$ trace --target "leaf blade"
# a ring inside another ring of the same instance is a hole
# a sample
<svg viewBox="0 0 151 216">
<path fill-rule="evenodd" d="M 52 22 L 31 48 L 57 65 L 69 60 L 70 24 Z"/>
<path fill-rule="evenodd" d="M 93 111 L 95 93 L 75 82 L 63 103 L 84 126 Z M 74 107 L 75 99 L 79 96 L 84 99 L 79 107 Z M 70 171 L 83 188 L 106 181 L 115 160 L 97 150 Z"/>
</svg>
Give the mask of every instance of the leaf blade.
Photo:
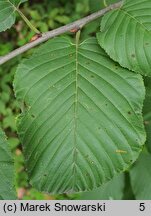
<svg viewBox="0 0 151 216">
<path fill-rule="evenodd" d="M 145 200 L 150 200 L 151 198 L 151 184 L 150 186 L 151 172 L 150 166 L 151 160 L 151 154 L 149 153 L 143 153 L 139 158 L 134 165 L 130 170 L 131 183 L 133 191 L 135 195 L 136 199 Z"/>
<path fill-rule="evenodd" d="M 101 27 L 101 31 L 98 35 L 98 39 L 99 43 L 106 51 L 113 60 L 117 61 L 120 65 L 140 74 L 145 75 L 151 76 L 150 71 L 151 64 L 150 63 L 150 56 L 149 54 L 151 49 L 150 30 L 150 19 L 151 1 L 142 0 L 144 1 L 137 0 L 134 4 L 128 0 L 124 2 L 122 7 L 118 9 L 112 11 L 105 15 L 102 20 Z"/>
<path fill-rule="evenodd" d="M 19 1 L 11 0 L 5 1 L 7 0 L 1 0 L 0 3 L 0 32 L 4 31 L 10 28 L 15 22 L 15 13 L 18 9 L 18 6 L 23 2 L 25 2 L 21 0 Z"/>
<path fill-rule="evenodd" d="M 107 182 L 106 184 L 101 186 L 101 187 L 94 190 L 90 192 L 85 192 L 81 194 L 80 199 L 81 200 L 121 200 L 123 196 L 124 186 L 124 175 L 123 173 L 119 175 L 114 177 L 111 181 Z"/>
<path fill-rule="evenodd" d="M 150 153 L 151 151 L 151 91 L 150 87 L 151 83 L 151 79 L 150 77 L 146 77 L 144 80 L 146 89 L 146 94 L 144 103 L 143 112 L 144 121 L 147 137 L 146 144 L 149 151 Z"/>
<path fill-rule="evenodd" d="M 5 134 L 3 133 L 1 129 L 0 130 L 0 200 L 11 200 L 16 199 L 16 195 L 14 187 L 14 166 L 12 156 L 9 149 L 8 144 L 6 140 Z"/>
<path fill-rule="evenodd" d="M 16 74 L 14 85 L 17 98 L 26 105 L 26 111 L 20 117 L 18 121 L 18 128 L 20 137 L 24 147 L 24 153 L 27 163 L 28 170 L 31 181 L 39 190 L 55 193 L 71 192 L 89 190 L 97 187 L 110 179 L 117 173 L 127 168 L 137 158 L 145 139 L 143 124 L 141 113 L 144 95 L 144 88 L 141 76 L 132 73 L 122 68 L 114 63 L 97 44 L 96 39 L 89 39 L 79 45 L 78 50 L 75 45 L 66 39 L 56 38 L 43 45 L 29 60 L 25 60 L 19 67 Z M 123 77 L 119 74 L 123 71 Z M 131 91 L 126 91 L 128 87 Z"/>
</svg>

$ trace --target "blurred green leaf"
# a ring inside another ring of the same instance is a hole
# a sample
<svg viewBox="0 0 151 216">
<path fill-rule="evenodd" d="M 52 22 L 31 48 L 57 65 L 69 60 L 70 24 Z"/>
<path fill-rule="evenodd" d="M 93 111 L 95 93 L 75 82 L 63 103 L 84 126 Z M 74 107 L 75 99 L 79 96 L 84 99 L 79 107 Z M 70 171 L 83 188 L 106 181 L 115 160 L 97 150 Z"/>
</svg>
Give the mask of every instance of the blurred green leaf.
<svg viewBox="0 0 151 216">
<path fill-rule="evenodd" d="M 106 6 L 110 6 L 109 5 L 120 1 L 118 0 L 89 0 L 90 7 L 90 11 L 93 12 L 97 11 L 106 7 Z"/>
<path fill-rule="evenodd" d="M 147 135 L 146 144 L 148 148 L 148 149 L 151 153 L 151 78 L 147 77 L 145 78 L 144 78 L 146 90 L 146 94 L 145 98 L 143 111 L 144 117 L 144 122 Z"/>
<path fill-rule="evenodd" d="M 11 115 L 6 116 L 3 121 L 3 127 L 6 128 L 10 127 L 14 132 L 16 129 L 15 117 L 14 117 L 12 113 L 9 114 Z"/>
<path fill-rule="evenodd" d="M 136 199 L 143 200 L 151 200 L 151 154 L 147 153 L 142 153 L 138 160 L 136 161 L 135 165 L 131 168 L 130 172 L 131 182 L 132 188 L 135 195 Z"/>
<path fill-rule="evenodd" d="M 6 108 L 4 103 L 0 100 L 0 114 L 1 114 L 5 115 L 6 113 Z"/>
<path fill-rule="evenodd" d="M 49 17 L 51 18 L 55 18 L 59 13 L 59 9 L 57 8 L 55 8 L 49 12 Z"/>
<path fill-rule="evenodd" d="M 50 20 L 48 21 L 48 25 L 52 30 L 55 26 L 55 24 L 54 20 Z"/>
<path fill-rule="evenodd" d="M 125 174 L 125 181 L 124 194 L 122 199 L 125 200 L 135 200 L 135 198 L 134 193 L 133 193 L 131 184 L 130 179 L 130 175 L 128 171 L 126 171 Z"/>
<path fill-rule="evenodd" d="M 35 200 L 33 199 L 40 200 L 45 200 L 45 194 L 41 193 L 35 189 L 34 188 L 30 188 L 32 189 L 28 190 L 27 194 L 23 197 L 23 200 L 28 200 L 30 199 Z"/>
<path fill-rule="evenodd" d="M 11 43 L 6 42 L 5 44 L 0 44 L 0 56 L 2 56 L 8 53 L 12 50 L 13 46 Z"/>
<path fill-rule="evenodd" d="M 8 138 L 8 141 L 11 148 L 13 151 L 19 144 L 19 139 L 15 137 L 12 137 Z"/>
<path fill-rule="evenodd" d="M 81 14 L 85 13 L 88 13 L 89 9 L 89 0 L 83 0 L 82 2 L 78 0 L 77 0 L 76 7 L 76 12 L 80 14 L 83 13 Z"/>
<path fill-rule="evenodd" d="M 5 135 L 0 128 L 0 200 L 11 200 L 16 199 L 14 184 L 14 163 L 12 157 L 7 140 Z"/>
<path fill-rule="evenodd" d="M 46 23 L 40 21 L 38 22 L 37 23 L 37 27 L 39 28 L 40 32 L 47 32 L 48 31 L 48 27 Z"/>
<path fill-rule="evenodd" d="M 94 12 L 99 10 L 105 7 L 104 4 L 103 0 L 89 0 L 90 4 L 89 2 L 90 6 L 91 13 L 92 12 Z"/>
<path fill-rule="evenodd" d="M 37 21 L 41 20 L 41 16 L 38 12 L 37 10 L 29 10 L 29 13 L 32 19 L 35 19 L 33 20 Z"/>
<path fill-rule="evenodd" d="M 88 192 L 82 193 L 80 199 L 85 200 L 114 200 L 118 200 L 122 199 L 124 187 L 124 174 L 119 174 L 121 175 L 116 176 L 110 181 L 102 186 L 90 192 Z"/>
<path fill-rule="evenodd" d="M 56 16 L 55 19 L 57 21 L 60 23 L 64 24 L 68 24 L 70 22 L 70 18 L 66 16 Z"/>
</svg>

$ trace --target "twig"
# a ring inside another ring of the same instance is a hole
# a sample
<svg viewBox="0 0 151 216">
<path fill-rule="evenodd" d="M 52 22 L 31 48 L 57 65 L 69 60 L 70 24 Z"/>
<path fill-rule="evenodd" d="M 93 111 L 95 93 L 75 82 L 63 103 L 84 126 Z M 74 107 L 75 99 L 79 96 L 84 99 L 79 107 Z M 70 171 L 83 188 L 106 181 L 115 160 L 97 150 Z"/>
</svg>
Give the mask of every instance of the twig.
<svg viewBox="0 0 151 216">
<path fill-rule="evenodd" d="M 42 34 L 42 36 L 36 40 L 32 42 L 28 43 L 25 45 L 15 50 L 4 56 L 0 57 L 0 65 L 1 65 L 6 62 L 15 57 L 21 54 L 43 42 L 47 41 L 49 39 L 62 34 L 69 31 L 73 29 L 80 29 L 85 25 L 90 22 L 102 16 L 109 11 L 113 9 L 115 9 L 121 7 L 122 3 L 122 1 L 119 2 L 114 4 L 113 4 L 103 9 L 88 16 L 79 20 L 78 20 L 66 25 L 53 30 Z"/>
</svg>

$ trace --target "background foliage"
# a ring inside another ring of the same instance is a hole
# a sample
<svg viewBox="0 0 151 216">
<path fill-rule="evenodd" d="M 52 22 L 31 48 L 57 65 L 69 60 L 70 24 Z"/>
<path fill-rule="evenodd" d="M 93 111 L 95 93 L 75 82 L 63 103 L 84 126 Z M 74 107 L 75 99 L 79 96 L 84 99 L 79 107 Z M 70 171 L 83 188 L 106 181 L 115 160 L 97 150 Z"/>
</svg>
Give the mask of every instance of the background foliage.
<svg viewBox="0 0 151 216">
<path fill-rule="evenodd" d="M 143 188 L 144 188 L 146 183 L 141 182 L 140 184 L 136 185 L 133 184 L 134 180 L 138 178 L 141 172 L 143 172 L 149 182 L 150 179 L 141 165 L 141 161 L 145 161 L 146 167 L 149 166 L 150 160 L 148 150 L 151 151 L 151 146 L 149 140 L 143 152 L 145 152 L 132 168 L 135 172 L 128 171 L 123 174 L 116 177 L 99 189 L 89 192 L 78 194 L 66 194 L 53 196 L 41 193 L 31 187 L 29 183 L 24 164 L 24 159 L 22 153 L 22 147 L 17 137 L 15 120 L 20 111 L 19 106 L 14 96 L 12 84 L 13 79 L 16 68 L 22 57 L 26 57 L 32 54 L 34 48 L 21 56 L 19 56 L 0 67 L 0 125 L 5 131 L 14 156 L 16 173 L 16 186 L 18 199 L 92 199 L 151 199 L 151 193 L 142 192 L 141 195 L 138 191 Z M 66 24 L 83 17 L 104 7 L 104 2 L 107 4 L 117 2 L 117 0 L 108 0 L 104 1 L 98 0 L 45 0 L 41 1 L 37 0 L 32 0 L 22 5 L 21 10 L 42 33 Z M 26 25 L 23 20 L 20 20 L 17 14 L 17 20 L 15 25 L 9 30 L 0 34 L 0 55 L 3 55 L 20 46 L 21 46 L 30 41 L 30 40 L 34 34 Z M 99 19 L 87 25 L 82 31 L 82 40 L 90 36 L 94 36 L 97 31 L 99 31 L 100 22 Z M 150 107 L 148 101 L 151 97 L 150 87 L 148 87 L 147 90 L 147 96 L 145 101 L 144 114 L 145 124 L 149 137 L 150 135 Z M 151 82 L 149 78 L 145 78 L 145 82 L 146 86 L 149 86 Z M 72 38 L 75 36 L 71 33 L 69 33 L 64 36 Z M 136 168 L 140 166 L 140 172 L 136 169 Z"/>
</svg>

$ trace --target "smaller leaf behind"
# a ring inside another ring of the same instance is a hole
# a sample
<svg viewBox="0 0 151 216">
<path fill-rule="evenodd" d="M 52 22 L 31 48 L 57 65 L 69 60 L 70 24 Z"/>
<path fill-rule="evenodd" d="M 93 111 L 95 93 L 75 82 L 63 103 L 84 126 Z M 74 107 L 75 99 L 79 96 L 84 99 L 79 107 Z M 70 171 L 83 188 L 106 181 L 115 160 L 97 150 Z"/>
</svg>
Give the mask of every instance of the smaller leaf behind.
<svg viewBox="0 0 151 216">
<path fill-rule="evenodd" d="M 150 56 L 151 50 L 151 0 L 137 0 L 133 1 L 129 0 L 125 0 L 123 6 L 108 13 L 102 18 L 101 25 L 100 33 L 97 35 L 100 46 L 105 49 L 105 50 L 112 59 L 116 61 L 122 66 L 137 73 L 144 75 L 151 76 L 151 54 Z"/>
<path fill-rule="evenodd" d="M 1 0 L 0 3 L 0 32 L 4 31 L 10 28 L 15 22 L 15 17 L 16 19 L 15 12 L 17 11 L 20 4 L 26 1 L 27 0 L 11 0 L 5 1 L 7 0 Z"/>
<path fill-rule="evenodd" d="M 16 199 L 16 194 L 14 186 L 14 165 L 11 153 L 9 148 L 8 143 L 6 139 L 6 137 L 3 131 L 0 128 L 0 200 L 11 200 Z"/>
<path fill-rule="evenodd" d="M 146 92 L 146 96 L 145 98 L 143 111 L 144 117 L 144 122 L 147 135 L 146 145 L 147 145 L 149 151 L 151 152 L 151 78 L 147 77 L 143 80 L 145 81 Z"/>
<path fill-rule="evenodd" d="M 143 200 L 150 200 L 151 198 L 151 162 L 151 154 L 149 153 L 142 153 L 138 160 L 136 161 L 135 165 L 131 168 L 130 172 L 131 182 L 132 188 L 135 195 L 136 199 Z"/>
<path fill-rule="evenodd" d="M 86 192 L 82 193 L 80 199 L 83 200 L 121 200 L 123 196 L 124 186 L 124 175 L 123 173 L 119 175 L 114 177 L 113 179 L 100 187 L 90 192 Z"/>
</svg>

